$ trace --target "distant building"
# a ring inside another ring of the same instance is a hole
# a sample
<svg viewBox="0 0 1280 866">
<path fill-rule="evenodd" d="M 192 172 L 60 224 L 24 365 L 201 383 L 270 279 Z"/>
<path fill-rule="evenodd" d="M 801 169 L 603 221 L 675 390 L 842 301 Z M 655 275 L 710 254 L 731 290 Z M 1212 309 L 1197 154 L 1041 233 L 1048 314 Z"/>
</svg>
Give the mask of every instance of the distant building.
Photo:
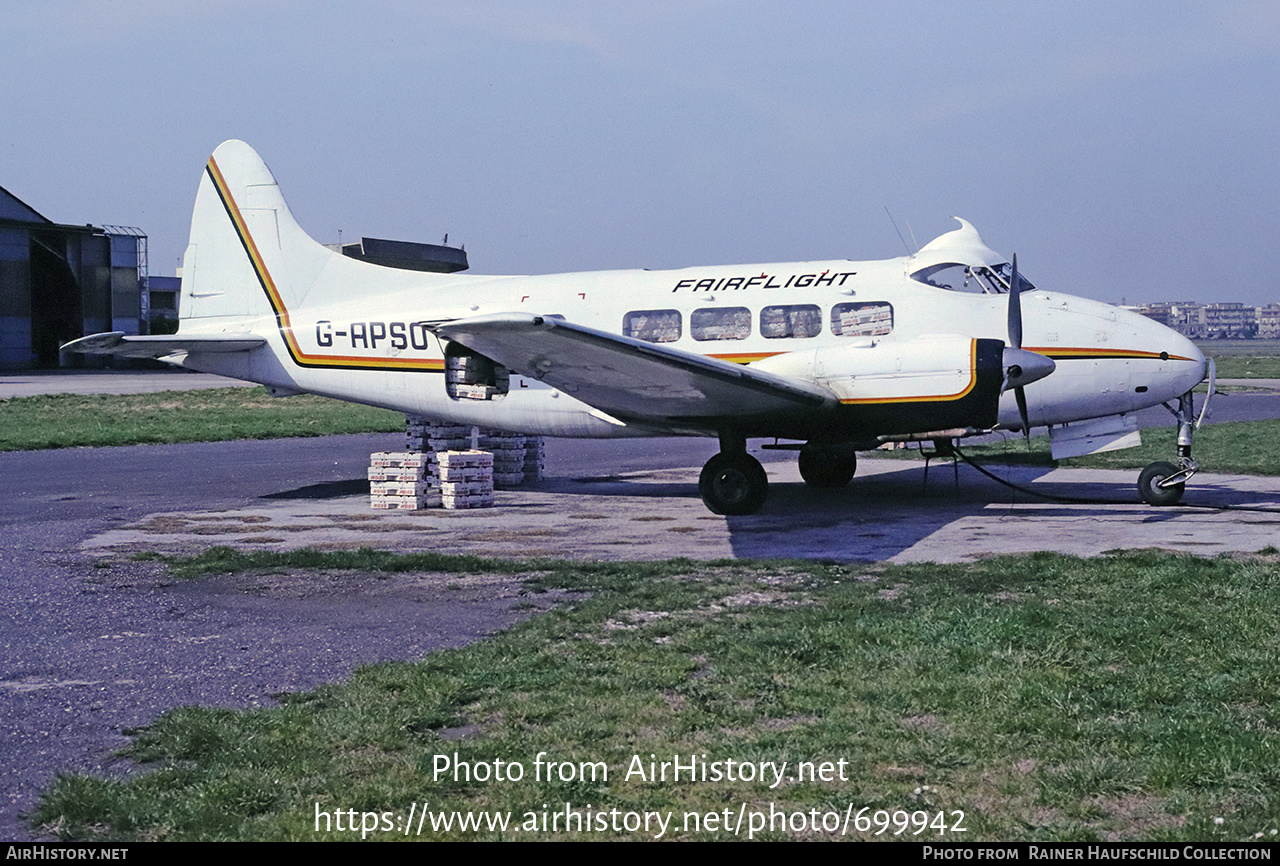
<svg viewBox="0 0 1280 866">
<path fill-rule="evenodd" d="M 1132 308 L 1137 312 L 1157 322 L 1162 325 L 1171 326 L 1170 302 L 1155 302 L 1157 303 L 1145 304 Z"/>
<path fill-rule="evenodd" d="M 179 302 L 181 287 L 181 276 L 149 276 L 148 281 L 148 294 L 150 303 L 149 318 L 150 328 L 149 332 L 153 334 L 165 334 L 176 333 L 178 328 Z"/>
<path fill-rule="evenodd" d="M 4 189 L 0 187 L 0 370 L 58 366 L 60 344 L 87 334 L 115 330 L 131 334 L 146 333 L 148 318 L 145 233 L 133 228 L 56 224 Z"/>
<path fill-rule="evenodd" d="M 1203 305 L 1193 301 L 1181 301 L 1170 304 L 1170 327 L 1189 337 L 1200 337 L 1204 335 L 1203 320 Z"/>
<path fill-rule="evenodd" d="M 1233 302 L 1206 304 L 1201 311 L 1203 332 L 1202 336 L 1213 338 L 1239 339 L 1253 337 L 1257 331 L 1257 316 L 1256 307 Z"/>
<path fill-rule="evenodd" d="M 1280 304 L 1274 303 L 1265 306 L 1256 308 L 1257 322 L 1257 330 L 1256 337 L 1264 339 L 1280 339 Z"/>
<path fill-rule="evenodd" d="M 1203 304 L 1193 301 L 1159 301 L 1133 307 L 1136 311 L 1189 337 L 1207 339 L 1248 339 L 1253 338 L 1280 339 L 1280 304 L 1274 303 L 1261 307 L 1232 302 Z"/>
</svg>

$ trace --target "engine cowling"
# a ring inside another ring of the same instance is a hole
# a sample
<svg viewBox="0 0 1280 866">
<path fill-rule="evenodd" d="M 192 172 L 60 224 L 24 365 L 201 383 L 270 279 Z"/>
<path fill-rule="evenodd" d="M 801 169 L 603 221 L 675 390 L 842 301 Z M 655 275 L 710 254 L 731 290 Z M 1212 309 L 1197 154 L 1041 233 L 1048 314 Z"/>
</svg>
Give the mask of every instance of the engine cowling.
<svg viewBox="0 0 1280 866">
<path fill-rule="evenodd" d="M 957 335 L 931 335 L 903 341 L 856 340 L 846 344 L 780 354 L 751 365 L 772 373 L 809 380 L 830 389 L 840 400 L 851 434 L 917 432 L 960 427 L 989 428 L 996 424 L 999 398 L 1005 376 L 1002 341 Z"/>
</svg>

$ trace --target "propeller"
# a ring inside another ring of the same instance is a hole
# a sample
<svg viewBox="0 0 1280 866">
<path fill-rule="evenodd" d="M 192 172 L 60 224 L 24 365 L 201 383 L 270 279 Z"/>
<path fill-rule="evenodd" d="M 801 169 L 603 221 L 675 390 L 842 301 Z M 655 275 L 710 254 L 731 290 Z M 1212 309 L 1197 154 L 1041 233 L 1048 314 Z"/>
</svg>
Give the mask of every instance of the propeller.
<svg viewBox="0 0 1280 866">
<path fill-rule="evenodd" d="M 1016 252 L 1012 257 L 1012 271 L 1010 281 L 1010 298 L 1008 314 L 1008 328 L 1011 347 L 1021 351 L 1022 341 L 1022 327 L 1020 298 L 1021 286 L 1018 270 Z M 1015 396 L 1025 441 L 1029 441 L 1029 414 L 1024 387 L 1020 385 L 1015 387 Z M 1010 379 L 1014 378 L 1011 371 Z"/>
<path fill-rule="evenodd" d="M 1022 320 L 1020 299 L 1021 285 L 1015 253 L 1012 260 L 1007 322 L 1008 344 L 1004 352 L 1005 378 L 1001 389 L 1002 393 L 1013 387 L 1024 437 L 1029 440 L 1029 415 L 1024 386 L 1053 373 L 1056 366 L 1053 360 L 1041 354 L 1022 350 Z"/>
<path fill-rule="evenodd" d="M 1022 343 L 1022 326 L 1020 302 L 1021 284 L 1018 272 L 1016 252 L 1012 258 L 1012 272 L 1009 285 L 1010 285 L 1007 323 L 1009 344 L 1012 348 L 1021 349 Z"/>
</svg>

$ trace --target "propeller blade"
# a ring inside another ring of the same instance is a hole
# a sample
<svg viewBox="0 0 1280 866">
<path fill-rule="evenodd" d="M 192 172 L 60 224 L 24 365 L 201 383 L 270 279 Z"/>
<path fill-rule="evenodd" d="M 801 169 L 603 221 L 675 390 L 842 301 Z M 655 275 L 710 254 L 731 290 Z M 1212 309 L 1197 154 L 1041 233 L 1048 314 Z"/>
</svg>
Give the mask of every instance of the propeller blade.
<svg viewBox="0 0 1280 866">
<path fill-rule="evenodd" d="M 1020 300 L 1021 287 L 1018 273 L 1016 253 L 1012 260 L 1012 272 L 1010 280 L 1010 286 L 1008 310 L 1008 321 L 1007 325 L 1009 341 L 1009 346 L 1016 349 L 1020 349 L 1022 345 L 1022 322 Z"/>
<path fill-rule="evenodd" d="M 1024 438 L 1029 441 L 1030 433 L 1029 416 L 1024 387 L 1017 387 L 1015 390 L 1015 396 L 1019 412 Z"/>
<path fill-rule="evenodd" d="M 1024 386 L 1029 381 L 1048 375 L 1053 369 L 1053 361 L 1043 357 L 1044 364 L 1034 360 L 1029 366 L 1034 370 L 1029 377 L 1021 364 L 1011 363 L 1006 368 L 1005 388 L 1017 381 L 1014 391 L 1024 438 L 1029 442 L 1030 435 L 1029 414 Z M 1017 360 L 1028 360 L 1027 355 L 1038 359 L 1043 358 L 1033 353 L 1021 353 L 1023 331 L 1020 299 L 1021 283 L 1018 271 L 1016 254 L 1012 256 L 1007 326 L 1009 348 L 1017 351 Z M 1012 354 L 1006 348 L 1006 355 Z"/>
</svg>

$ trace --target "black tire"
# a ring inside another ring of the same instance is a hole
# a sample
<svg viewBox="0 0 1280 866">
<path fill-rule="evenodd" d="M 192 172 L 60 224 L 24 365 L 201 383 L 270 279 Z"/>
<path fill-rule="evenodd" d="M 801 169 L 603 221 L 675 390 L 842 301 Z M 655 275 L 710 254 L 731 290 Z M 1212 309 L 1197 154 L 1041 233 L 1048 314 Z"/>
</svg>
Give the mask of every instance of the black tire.
<svg viewBox="0 0 1280 866">
<path fill-rule="evenodd" d="M 1156 506 L 1166 506 L 1175 504 L 1181 499 L 1186 485 L 1182 483 L 1160 487 L 1159 482 L 1179 472 L 1178 467 L 1166 462 L 1158 462 L 1149 465 L 1141 471 L 1137 485 L 1142 500 L 1148 504 Z"/>
<path fill-rule="evenodd" d="M 809 487 L 833 489 L 846 487 L 857 472 L 857 455 L 855 451 L 841 448 L 807 445 L 799 451 L 798 466 L 802 478 Z"/>
<path fill-rule="evenodd" d="M 705 465 L 699 477 L 699 491 L 706 507 L 717 515 L 743 515 L 755 513 L 762 507 L 767 497 L 768 489 L 767 475 L 758 460 L 745 453 L 728 453 L 722 452 L 712 457 Z"/>
</svg>

